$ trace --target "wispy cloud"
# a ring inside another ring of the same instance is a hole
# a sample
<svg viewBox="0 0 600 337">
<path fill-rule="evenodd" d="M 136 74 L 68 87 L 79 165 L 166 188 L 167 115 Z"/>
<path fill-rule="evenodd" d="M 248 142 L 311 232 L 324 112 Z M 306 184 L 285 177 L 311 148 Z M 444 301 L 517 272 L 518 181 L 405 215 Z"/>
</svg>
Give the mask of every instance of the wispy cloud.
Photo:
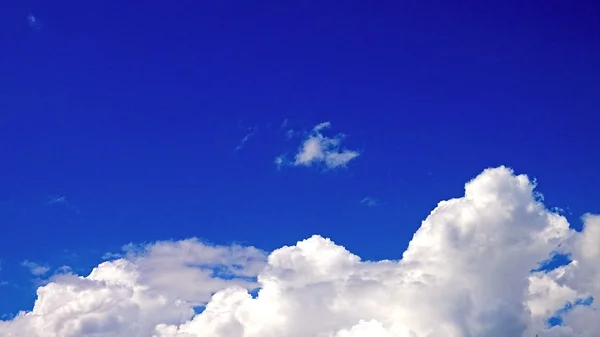
<svg viewBox="0 0 600 337">
<path fill-rule="evenodd" d="M 331 127 L 331 123 L 328 121 L 324 122 L 323 122 L 315 126 L 313 129 L 316 132 L 318 132 L 324 129 L 329 128 Z"/>
<path fill-rule="evenodd" d="M 278 169 L 280 169 L 284 166 L 286 162 L 286 159 L 285 155 L 280 155 L 275 158 L 274 162 Z"/>
<path fill-rule="evenodd" d="M 285 136 L 286 139 L 289 140 L 298 135 L 300 135 L 303 133 L 294 130 L 294 129 L 289 127 L 290 123 L 288 119 L 284 119 L 280 126 L 280 131 L 284 132 Z"/>
<path fill-rule="evenodd" d="M 285 135 L 288 140 L 293 138 L 297 133 L 297 132 L 292 129 L 290 129 L 286 131 Z"/>
<path fill-rule="evenodd" d="M 23 261 L 21 265 L 29 269 L 32 274 L 36 276 L 41 276 L 45 274 L 50 270 L 50 266 L 43 265 L 33 262 L 26 260 L 24 261 Z"/>
<path fill-rule="evenodd" d="M 375 198 L 367 196 L 360 201 L 360 203 L 369 207 L 374 207 L 379 205 L 379 200 Z"/>
<path fill-rule="evenodd" d="M 31 29 L 37 30 L 41 29 L 41 25 L 38 19 L 34 14 L 30 13 L 29 13 L 27 17 L 27 22 Z"/>
<path fill-rule="evenodd" d="M 73 271 L 72 267 L 71 267 L 67 265 L 64 265 L 56 269 L 56 273 L 59 274 L 65 274 L 72 273 Z"/>
<path fill-rule="evenodd" d="M 331 123 L 327 121 L 316 125 L 304 140 L 290 165 L 297 166 L 304 166 L 321 165 L 328 169 L 332 169 L 346 166 L 352 160 L 359 156 L 359 152 L 342 148 L 341 143 L 346 136 L 340 133 L 331 138 L 323 135 L 322 131 L 331 127 Z"/>
<path fill-rule="evenodd" d="M 59 197 L 54 196 L 53 197 L 49 197 L 48 203 L 49 205 L 56 204 L 64 204 L 68 203 L 66 197 L 64 196 L 57 196 Z"/>
<path fill-rule="evenodd" d="M 78 207 L 70 202 L 68 200 L 66 196 L 49 196 L 48 199 L 47 204 L 50 205 L 63 205 L 63 206 L 76 212 L 77 213 L 81 212 L 80 211 Z"/>
<path fill-rule="evenodd" d="M 118 253 L 108 252 L 104 254 L 103 254 L 101 258 L 104 260 L 118 259 L 124 256 L 123 255 L 122 253 Z"/>
<path fill-rule="evenodd" d="M 7 281 L 0 279 L 0 286 L 5 286 L 9 284 Z M 3 262 L 4 261 L 0 260 L 0 271 L 2 271 L 2 266 Z"/>
<path fill-rule="evenodd" d="M 235 151 L 236 152 L 237 152 L 243 149 L 246 143 L 247 142 L 255 135 L 258 128 L 256 127 L 250 127 L 248 133 L 241 139 L 240 143 L 236 146 Z"/>
</svg>

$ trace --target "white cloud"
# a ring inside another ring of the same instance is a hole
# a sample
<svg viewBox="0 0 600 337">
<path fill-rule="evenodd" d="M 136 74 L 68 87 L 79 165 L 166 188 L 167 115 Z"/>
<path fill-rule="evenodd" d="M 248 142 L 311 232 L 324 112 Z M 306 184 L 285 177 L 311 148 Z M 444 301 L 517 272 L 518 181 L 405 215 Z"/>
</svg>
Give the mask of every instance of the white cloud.
<svg viewBox="0 0 600 337">
<path fill-rule="evenodd" d="M 70 202 L 67 198 L 66 196 L 50 196 L 47 201 L 48 205 L 61 205 L 77 213 L 81 213 L 78 207 Z"/>
<path fill-rule="evenodd" d="M 235 149 L 236 152 L 242 150 L 248 140 L 256 134 L 257 128 L 249 128 L 249 132 L 243 137 L 238 145 Z"/>
<path fill-rule="evenodd" d="M 194 307 L 206 303 L 214 292 L 231 286 L 247 289 L 255 288 L 256 284 L 252 279 L 264 265 L 265 257 L 263 252 L 251 247 L 232 246 L 226 247 L 205 245 L 194 239 L 175 242 L 161 242 L 141 247 L 130 245 L 126 247 L 126 258 L 102 263 L 86 277 L 69 274 L 56 275 L 47 285 L 38 288 L 38 297 L 32 312 L 23 312 L 10 321 L 0 322 L 0 336 L 55 337 L 90 336 L 150 336 L 156 325 L 163 323 L 180 323 L 192 317 Z M 217 269 L 220 275 L 214 275 Z"/>
<path fill-rule="evenodd" d="M 27 17 L 27 22 L 32 29 L 37 30 L 41 29 L 41 26 L 39 21 L 37 17 L 34 15 L 30 13 Z"/>
<path fill-rule="evenodd" d="M 567 304 L 589 296 L 600 299 L 600 216 L 587 215 L 584 219 L 585 227 L 582 233 L 571 231 L 565 217 L 547 210 L 534 193 L 534 185 L 525 175 L 514 175 L 511 170 L 502 167 L 487 170 L 465 185 L 465 196 L 441 202 L 423 222 L 399 261 L 364 261 L 329 239 L 316 236 L 273 251 L 263 265 L 263 253 L 253 248 L 205 246 L 196 240 L 161 242 L 141 248 L 129 247 L 125 258 L 101 264 L 89 276 L 62 275 L 49 284 L 38 289 L 38 298 L 32 312 L 22 313 L 12 320 L 0 322 L 0 337 L 74 337 L 78 336 L 115 337 L 412 337 L 500 337 L 513 336 L 594 337 L 600 329 L 600 314 L 597 302 L 562 311 L 563 326 L 550 328 L 546 322 Z M 258 275 L 257 282 L 261 289 L 256 297 L 251 296 L 252 281 L 212 277 L 210 270 L 196 267 L 217 265 L 243 276 Z M 571 254 L 573 263 L 547 273 L 531 271 L 557 251 Z M 202 313 L 194 315 L 192 308 L 203 303 L 207 306 Z"/>
<path fill-rule="evenodd" d="M 48 203 L 49 205 L 56 204 L 64 204 L 68 203 L 66 196 L 54 196 L 48 198 Z"/>
<path fill-rule="evenodd" d="M 301 132 L 295 130 L 291 128 L 289 128 L 290 123 L 288 119 L 286 119 L 288 118 L 284 119 L 280 126 L 280 130 L 285 131 L 285 137 L 288 141 L 298 135 L 301 135 Z"/>
<path fill-rule="evenodd" d="M 352 160 L 359 156 L 359 152 L 342 148 L 341 143 L 344 138 L 343 134 L 338 134 L 332 138 L 323 135 L 322 131 L 331 127 L 330 122 L 324 122 L 315 126 L 302 143 L 294 159 L 290 164 L 296 166 L 304 166 L 321 165 L 329 169 L 346 166 Z"/>
<path fill-rule="evenodd" d="M 274 162 L 278 169 L 280 169 L 284 164 L 285 166 L 286 160 L 284 155 L 280 155 L 275 158 Z"/>
<path fill-rule="evenodd" d="M 375 198 L 367 196 L 368 197 L 363 198 L 360 202 L 365 205 L 369 207 L 379 206 L 379 201 Z"/>
<path fill-rule="evenodd" d="M 293 130 L 294 129 L 290 129 L 286 131 L 285 135 L 286 139 L 290 140 L 291 139 L 298 133 Z"/>
<path fill-rule="evenodd" d="M 313 131 L 318 132 L 319 132 L 324 129 L 329 128 L 331 127 L 331 123 L 328 121 L 324 122 L 323 122 L 317 125 L 313 128 Z"/>
<path fill-rule="evenodd" d="M 102 255 L 102 257 L 103 260 L 109 260 L 118 259 L 124 256 L 123 253 L 120 253 L 108 252 Z"/>
<path fill-rule="evenodd" d="M 29 269 L 32 274 L 36 276 L 41 276 L 47 273 L 50 269 L 50 267 L 26 260 L 22 262 L 22 266 L 23 266 Z"/>
</svg>

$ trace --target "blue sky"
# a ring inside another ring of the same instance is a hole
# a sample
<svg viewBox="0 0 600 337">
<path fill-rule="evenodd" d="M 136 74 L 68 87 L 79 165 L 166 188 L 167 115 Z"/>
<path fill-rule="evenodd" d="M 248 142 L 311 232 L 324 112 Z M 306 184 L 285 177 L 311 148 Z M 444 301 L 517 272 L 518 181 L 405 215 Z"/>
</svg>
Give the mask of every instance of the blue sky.
<svg viewBox="0 0 600 337">
<path fill-rule="evenodd" d="M 25 260 L 56 267 L 67 265 L 83 270 L 95 266 L 106 252 L 118 250 L 125 243 L 197 237 L 220 244 L 239 242 L 270 250 L 316 234 L 334 237 L 336 241 L 366 259 L 400 258 L 416 229 L 440 200 L 462 195 L 464 183 L 486 168 L 504 164 L 538 179 L 547 204 L 564 208 L 573 226 L 585 212 L 600 212 L 600 167 L 598 127 L 600 59 L 598 8 L 557 2 L 541 4 L 424 3 L 322 4 L 311 2 L 203 2 L 169 1 L 93 3 L 77 1 L 13 1 L 4 6 L 0 18 L 0 84 L 0 189 L 0 257 L 2 261 L 0 315 L 30 308 L 35 297 L 32 277 L 22 265 Z M 344 133 L 343 146 L 361 153 L 344 167 L 328 170 L 311 167 L 276 167 L 273 159 L 284 153 L 293 154 L 314 125 L 329 121 L 328 137 Z M 379 201 L 370 207 L 360 201 L 369 196 Z M 285 136 L 288 129 L 301 132 L 290 140 Z M 250 132 L 241 149 L 235 150 Z"/>
</svg>

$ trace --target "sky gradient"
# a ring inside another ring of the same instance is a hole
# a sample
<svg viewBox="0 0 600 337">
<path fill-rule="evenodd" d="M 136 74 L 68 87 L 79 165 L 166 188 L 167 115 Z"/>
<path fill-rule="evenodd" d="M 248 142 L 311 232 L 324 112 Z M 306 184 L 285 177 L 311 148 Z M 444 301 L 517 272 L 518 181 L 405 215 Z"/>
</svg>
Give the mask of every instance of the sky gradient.
<svg viewBox="0 0 600 337">
<path fill-rule="evenodd" d="M 38 284 L 64 265 L 85 276 L 110 252 L 119 252 L 124 244 L 196 238 L 220 245 L 252 245 L 268 252 L 319 233 L 367 260 L 400 259 L 410 240 L 439 201 L 463 196 L 465 183 L 489 167 L 508 166 L 539 181 L 546 208 L 560 207 L 572 227 L 580 231 L 585 213 L 600 213 L 600 165 L 599 146 L 600 10 L 598 5 L 552 1 L 542 4 L 421 2 L 356 4 L 217 1 L 212 3 L 173 1 L 90 3 L 66 0 L 55 3 L 36 1 L 8 1 L 0 14 L 0 80 L 3 85 L 0 95 L 0 262 L 0 316 L 32 309 Z"/>
</svg>

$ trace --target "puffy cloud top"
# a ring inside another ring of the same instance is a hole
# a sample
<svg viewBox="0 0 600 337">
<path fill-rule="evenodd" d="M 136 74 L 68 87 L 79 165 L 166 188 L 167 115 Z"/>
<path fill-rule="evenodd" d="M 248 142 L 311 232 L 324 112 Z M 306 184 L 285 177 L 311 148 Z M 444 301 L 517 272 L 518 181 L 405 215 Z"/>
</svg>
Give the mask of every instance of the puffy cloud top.
<svg viewBox="0 0 600 337">
<path fill-rule="evenodd" d="M 23 312 L 11 321 L 0 321 L 0 336 L 26 337 L 260 337 L 481 337 L 534 336 L 546 337 L 595 336 L 600 329 L 600 316 L 595 299 L 600 295 L 600 216 L 586 215 L 584 230 L 579 233 L 571 230 L 565 218 L 546 209 L 534 191 L 535 185 L 524 175 L 516 175 L 507 167 L 486 170 L 465 185 L 464 197 L 441 202 L 422 223 L 400 261 L 364 261 L 332 241 L 317 235 L 266 254 L 252 247 L 211 247 L 194 240 L 162 242 L 139 248 L 130 248 L 124 258 L 102 263 L 87 276 L 61 275 L 38 290 L 38 297 L 32 312 Z M 571 253 L 571 264 L 547 272 L 531 272 L 556 252 Z M 550 327 L 548 321 L 552 317 L 562 319 L 563 325 Z M 205 309 L 196 315 L 193 308 L 205 304 Z M 257 297 L 250 294 L 255 287 L 260 287 Z"/>
</svg>

